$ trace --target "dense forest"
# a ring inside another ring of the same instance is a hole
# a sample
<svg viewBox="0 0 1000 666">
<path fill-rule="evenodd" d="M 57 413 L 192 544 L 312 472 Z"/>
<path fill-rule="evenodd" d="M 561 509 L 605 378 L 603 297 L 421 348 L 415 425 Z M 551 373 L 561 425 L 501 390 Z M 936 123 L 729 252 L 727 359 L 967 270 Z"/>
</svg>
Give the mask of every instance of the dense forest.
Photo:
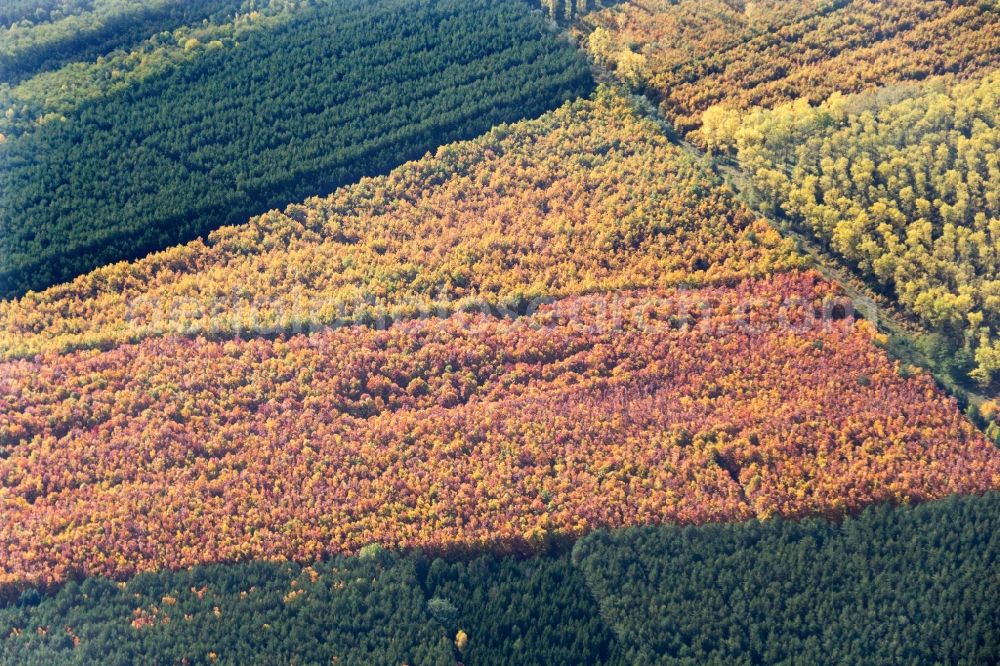
<svg viewBox="0 0 1000 666">
<path fill-rule="evenodd" d="M 0 0 L 0 666 L 83 664 L 705 665 L 816 664 L 988 666 L 1000 660 L 1000 3 L 981 0 Z"/>
<path fill-rule="evenodd" d="M 970 376 L 987 387 L 1000 370 L 1000 172 L 1000 73 L 959 85 L 938 80 L 917 86 L 897 86 L 855 96 L 835 95 L 817 106 L 804 99 L 769 110 L 742 113 L 717 106 L 705 114 L 702 135 L 710 149 L 734 155 L 740 166 L 749 173 L 759 197 L 827 243 L 830 248 L 888 291 L 937 335 L 929 343 L 944 365 L 960 378 Z"/>
<path fill-rule="evenodd" d="M 1000 495 L 951 498 L 911 508 L 874 507 L 843 523 L 774 521 L 682 528 L 667 526 L 594 533 L 577 543 L 571 554 L 556 552 L 529 559 L 486 555 L 452 562 L 418 553 L 399 554 L 368 546 L 359 555 L 306 565 L 260 562 L 143 574 L 121 584 L 97 577 L 70 582 L 51 595 L 30 590 L 0 609 L 0 663 L 21 666 L 82 663 L 129 664 L 146 659 L 160 663 L 223 664 L 335 663 L 707 664 L 812 662 L 864 664 L 937 663 L 976 666 L 1000 660 L 995 619 L 1000 610 L 996 567 L 1000 552 Z"/>
<path fill-rule="evenodd" d="M 806 2 L 723 0 L 650 0 L 628 3 L 586 16 L 587 28 L 581 37 L 596 60 L 616 71 L 621 80 L 659 100 L 662 112 L 682 131 L 695 130 L 701 123 L 701 114 L 715 103 L 732 108 L 768 107 L 805 96 L 815 103 L 838 91 L 845 93 L 872 89 L 903 81 L 920 81 L 932 75 L 969 74 L 995 66 L 1000 46 L 1000 9 L 995 2 L 973 0 L 810 0 Z"/>
<path fill-rule="evenodd" d="M 76 109 L 93 99 L 114 94 L 140 81 L 160 74 L 215 49 L 236 47 L 252 32 L 271 29 L 288 20 L 297 11 L 305 7 L 300 0 L 268 0 L 266 4 L 246 0 L 241 12 L 216 15 L 191 25 L 182 25 L 171 31 L 157 31 L 129 49 L 120 49 L 101 55 L 95 60 L 69 62 L 55 70 L 38 73 L 13 85 L 0 81 L 0 133 L 5 141 L 32 131 L 39 125 L 56 121 L 64 122 Z"/>
<path fill-rule="evenodd" d="M 239 559 L 283 557 L 300 561 L 351 552 L 370 542 L 445 552 L 535 550 L 549 534 L 578 535 L 595 528 L 664 521 L 688 523 L 770 516 L 841 515 L 875 501 L 909 501 L 992 488 L 1000 472 L 1000 457 L 924 374 L 889 360 L 870 324 L 854 320 L 837 287 L 802 268 L 790 245 L 748 212 L 710 171 L 670 141 L 628 98 L 604 86 L 594 94 L 532 120 L 506 126 L 354 185 L 135 262 L 107 266 L 59 287 L 0 305 L 6 331 L 2 372 L 6 398 L 0 405 L 0 485 L 16 518 L 0 528 L 2 582 L 10 592 L 32 583 L 55 583 L 80 571 L 113 575 Z"/>
<path fill-rule="evenodd" d="M 94 0 L 7 0 L 0 8 L 0 27 L 7 28 L 13 24 L 27 21 L 33 25 L 41 23 L 51 22 L 67 16 L 76 15 L 93 10 Z"/>
<path fill-rule="evenodd" d="M 231 14 L 244 5 L 244 0 L 118 0 L 114 2 L 100 2 L 55 8 L 42 15 L 50 20 L 38 22 L 23 19 L 0 30 L 0 81 L 12 83 L 43 71 L 55 69 L 68 62 L 93 60 L 112 51 L 130 48 L 155 33 L 168 32 L 178 27 Z"/>
<path fill-rule="evenodd" d="M 610 630 L 604 626 L 581 573 L 571 566 L 567 555 L 526 560 L 485 555 L 469 561 L 449 562 L 416 554 L 402 556 L 371 547 L 359 556 L 306 565 L 260 562 L 142 575 L 124 584 L 93 578 L 67 584 L 52 598 L 31 591 L 0 612 L 0 664 L 23 666 L 81 663 L 124 665 L 137 663 L 244 664 L 302 663 L 355 665 L 398 664 L 516 663 L 530 665 L 607 663 L 615 642 Z"/>
<path fill-rule="evenodd" d="M 579 18 L 593 10 L 616 4 L 619 0 L 526 0 L 539 6 L 543 9 L 551 20 L 561 23 L 567 23 Z"/>
<path fill-rule="evenodd" d="M 90 351 L 0 363 L 6 398 L 0 405 L 0 485 L 7 519 L 0 527 L 0 593 L 63 580 L 77 572 L 122 576 L 141 571 L 247 559 L 307 560 L 354 551 L 368 543 L 446 552 L 533 552 L 551 535 L 578 536 L 596 528 L 663 522 L 693 523 L 761 517 L 839 516 L 879 501 L 907 502 L 991 489 L 1000 477 L 1000 451 L 986 442 L 925 374 L 905 372 L 878 348 L 869 323 L 838 314 L 837 290 L 813 273 L 790 272 L 724 287 L 596 294 L 543 303 L 516 319 L 490 312 L 425 317 L 381 327 L 340 327 L 296 336 L 222 341 L 165 336 L 105 352 Z"/>
<path fill-rule="evenodd" d="M 1000 663 L 1000 579 L 997 574 L 1000 557 L 1000 494 L 955 498 L 912 508 L 871 507 L 859 517 L 836 524 L 815 520 L 754 522 L 696 528 L 647 527 L 615 532 L 599 532 L 581 541 L 573 551 L 573 563 L 583 570 L 608 625 L 614 627 L 627 663 L 656 664 L 950 664 L 972 666 Z"/>
<path fill-rule="evenodd" d="M 575 33 L 597 63 L 614 72 L 622 82 L 658 101 L 663 115 L 689 142 L 717 157 L 716 163 L 740 183 L 753 185 L 749 202 L 770 214 L 790 219 L 793 228 L 841 259 L 886 302 L 895 304 L 909 333 L 894 336 L 893 345 L 906 358 L 919 358 L 954 390 L 995 396 L 1000 372 L 998 248 L 997 161 L 997 56 L 1000 52 L 1000 5 L 972 0 L 816 0 L 802 3 L 732 0 L 651 0 L 628 3 L 586 15 Z M 969 412 L 975 419 L 982 410 L 972 405 Z"/>
<path fill-rule="evenodd" d="M 113 50 L 100 53 L 95 60 L 82 53 L 59 68 L 35 73 L 11 84 L 0 79 L 0 133 L 8 138 L 32 131 L 37 124 L 61 120 L 88 100 L 116 92 L 144 79 L 200 56 L 207 50 L 238 45 L 252 31 L 271 28 L 287 20 L 298 11 L 317 5 L 319 0 L 244 0 L 238 4 L 215 4 L 215 9 L 201 20 L 171 28 L 165 21 L 150 27 L 148 37 L 129 46 L 123 41 Z M 30 15 L 36 33 L 54 30 L 44 25 L 47 21 L 93 11 L 92 0 L 32 0 L 24 5 L 15 2 L 0 8 L 0 16 L 14 17 L 19 21 Z M 578 17 L 585 12 L 613 4 L 610 0 L 588 0 L 570 3 L 569 8 L 542 0 L 543 9 L 559 22 L 564 22 L 567 16 Z M 104 3 L 104 14 L 108 13 L 109 5 Z M 117 9 L 126 9 L 130 5 L 122 4 Z M 134 27 L 138 35 L 144 32 L 138 27 Z"/>
<path fill-rule="evenodd" d="M 6 193 L 0 208 L 0 283 L 7 294 L 45 287 L 100 265 L 194 238 L 220 225 L 244 221 L 251 214 L 332 189 L 359 176 L 383 171 L 448 140 L 474 136 L 498 123 L 535 115 L 592 89 L 589 69 L 570 44 L 556 39 L 543 19 L 518 0 L 428 0 L 420 2 L 355 0 L 302 10 L 273 30 L 251 33 L 237 48 L 208 50 L 201 57 L 79 108 L 67 122 L 50 122 L 27 135 L 0 143 L 0 160 L 9 165 L 0 175 L 0 188 Z"/>
<path fill-rule="evenodd" d="M 47 291 L 0 303 L 0 357 L 116 345 L 170 333 L 226 338 L 294 330 L 305 332 L 333 324 L 368 323 L 485 306 L 515 310 L 533 299 L 626 288 L 712 285 L 783 271 L 803 265 L 790 243 L 748 211 L 716 177 L 673 144 L 621 94 L 604 86 L 591 100 L 576 100 L 536 119 L 498 127 L 475 140 L 447 145 L 418 161 L 317 198 L 213 231 L 209 237 L 128 263 L 111 264 Z"/>
</svg>

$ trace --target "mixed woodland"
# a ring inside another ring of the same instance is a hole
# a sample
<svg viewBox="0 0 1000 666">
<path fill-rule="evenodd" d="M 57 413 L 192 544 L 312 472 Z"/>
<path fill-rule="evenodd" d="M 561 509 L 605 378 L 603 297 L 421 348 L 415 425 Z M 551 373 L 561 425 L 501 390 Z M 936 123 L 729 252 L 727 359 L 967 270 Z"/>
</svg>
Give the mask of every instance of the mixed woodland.
<svg viewBox="0 0 1000 666">
<path fill-rule="evenodd" d="M 9 0 L 0 14 L 0 664 L 495 664 L 1000 664 L 1000 495 L 1000 133 L 1000 8 L 992 0 L 300 0 Z M 901 337 L 921 354 L 902 355 Z"/>
<path fill-rule="evenodd" d="M 995 620 L 1000 592 L 995 563 L 1000 555 L 1000 497 L 995 494 L 948 499 L 915 507 L 876 506 L 842 522 L 769 520 L 698 527 L 644 527 L 615 532 L 597 531 L 578 541 L 570 553 L 556 543 L 537 558 L 485 555 L 450 561 L 417 551 L 403 554 L 368 546 L 356 557 L 340 557 L 313 563 L 255 562 L 143 574 L 125 582 L 93 577 L 69 582 L 51 597 L 30 589 L 0 611 L 0 663 L 22 666 L 87 663 L 130 664 L 143 660 L 187 664 L 369 663 L 687 664 L 778 663 L 800 659 L 879 665 L 910 663 L 989 664 L 1000 658 Z"/>
<path fill-rule="evenodd" d="M 901 2 L 822 0 L 812 3 L 672 2 L 631 2 L 587 17 L 580 37 L 596 60 L 617 71 L 621 80 L 659 100 L 661 110 L 693 143 L 728 159 L 749 175 L 754 194 L 767 209 L 812 235 L 928 331 L 920 343 L 938 369 L 964 383 L 995 392 L 994 379 L 1000 372 L 998 252 L 1000 225 L 997 161 L 998 79 L 995 70 L 1000 54 L 1000 8 L 994 2 L 905 0 Z"/>
<path fill-rule="evenodd" d="M 767 110 L 754 110 L 745 115 L 721 109 L 705 115 L 704 138 L 711 149 L 732 154 L 751 177 L 756 192 L 766 202 L 800 224 L 887 292 L 938 336 L 937 353 L 948 356 L 955 374 L 965 374 L 987 387 L 1000 372 L 1000 97 L 1000 73 L 974 81 L 951 85 L 940 79 L 920 86 L 904 85 L 851 96 L 835 94 L 817 106 L 800 100 Z"/>
<path fill-rule="evenodd" d="M 476 140 L 447 145 L 421 160 L 317 198 L 216 230 L 202 239 L 127 263 L 115 263 L 40 293 L 0 303 L 0 319 L 7 334 L 0 339 L 0 357 L 29 357 L 40 352 L 109 347 L 169 333 L 225 338 L 246 335 L 304 332 L 332 325 L 388 323 L 425 314 L 484 308 L 518 312 L 536 299 L 629 288 L 716 285 L 804 266 L 793 245 L 751 214 L 715 176 L 675 146 L 622 95 L 605 86 L 592 100 L 577 100 L 535 120 L 499 126 Z"/>
</svg>

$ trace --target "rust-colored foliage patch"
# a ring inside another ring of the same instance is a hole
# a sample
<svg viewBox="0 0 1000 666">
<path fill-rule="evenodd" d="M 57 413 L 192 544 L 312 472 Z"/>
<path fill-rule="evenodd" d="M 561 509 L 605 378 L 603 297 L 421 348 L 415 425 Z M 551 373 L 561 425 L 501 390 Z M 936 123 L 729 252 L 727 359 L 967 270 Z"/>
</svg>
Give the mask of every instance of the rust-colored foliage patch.
<svg viewBox="0 0 1000 666">
<path fill-rule="evenodd" d="M 248 558 L 310 558 L 357 550 L 369 543 L 443 551 L 532 549 L 548 534 L 577 535 L 599 526 L 743 519 L 752 516 L 839 515 L 879 500 L 909 501 L 995 488 L 1000 484 L 1000 458 L 925 374 L 902 373 L 874 343 L 870 326 L 846 315 L 833 288 L 813 273 L 792 272 L 729 286 L 572 296 L 514 320 L 474 313 L 403 322 L 384 330 L 353 326 L 275 340 L 217 341 L 166 336 L 104 352 L 82 351 L 0 364 L 0 582 L 13 586 L 58 581 L 76 572 L 122 576 L 138 571 Z"/>
</svg>

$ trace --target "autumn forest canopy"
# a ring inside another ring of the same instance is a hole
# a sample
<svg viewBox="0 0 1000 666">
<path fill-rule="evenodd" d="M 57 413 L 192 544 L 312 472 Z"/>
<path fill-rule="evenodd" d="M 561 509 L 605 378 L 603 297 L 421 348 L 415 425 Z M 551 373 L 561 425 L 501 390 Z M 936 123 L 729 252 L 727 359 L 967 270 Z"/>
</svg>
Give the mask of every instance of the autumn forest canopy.
<svg viewBox="0 0 1000 666">
<path fill-rule="evenodd" d="M 1000 503 L 1000 7 L 983 0 L 13 0 L 0 4 L 0 664 L 623 664 L 934 663 L 978 666 L 1000 662 Z"/>
<path fill-rule="evenodd" d="M 1000 57 L 1000 8 L 994 2 L 904 0 L 899 2 L 824 0 L 804 3 L 678 2 L 629 3 L 585 18 L 582 38 L 595 58 L 615 70 L 631 88 L 649 92 L 669 119 L 696 144 L 733 159 L 762 203 L 810 234 L 896 302 L 935 337 L 925 341 L 948 374 L 989 387 L 1000 372 L 1000 341 L 998 337 L 1000 218 L 997 163 L 998 80 L 994 70 Z"/>
</svg>

